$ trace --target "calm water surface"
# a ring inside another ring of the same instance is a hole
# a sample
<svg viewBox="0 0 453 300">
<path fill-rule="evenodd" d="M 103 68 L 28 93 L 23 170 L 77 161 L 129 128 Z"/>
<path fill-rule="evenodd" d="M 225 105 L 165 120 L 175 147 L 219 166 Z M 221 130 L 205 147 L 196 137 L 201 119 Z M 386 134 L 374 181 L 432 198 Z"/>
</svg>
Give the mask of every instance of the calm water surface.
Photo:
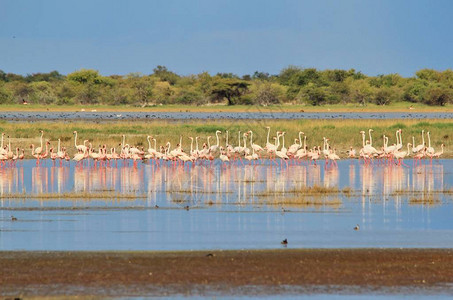
<svg viewBox="0 0 453 300">
<path fill-rule="evenodd" d="M 50 162 L 37 167 L 34 161 L 26 160 L 11 168 L 0 167 L 0 250 L 151 250 L 244 249 L 281 248 L 280 241 L 287 237 L 290 247 L 300 248 L 359 247 L 453 247 L 453 194 L 451 190 L 453 183 L 453 160 L 442 160 L 416 167 L 403 167 L 378 165 L 365 166 L 357 161 L 342 160 L 336 168 L 304 164 L 285 167 L 270 165 L 266 161 L 254 166 L 237 164 L 225 167 L 218 164 L 188 168 L 148 164 L 108 166 L 96 166 L 54 165 Z M 307 187 L 338 188 L 339 192 L 306 195 Z M 59 198 L 37 198 L 32 195 L 54 194 L 67 193 Z M 91 198 L 98 193 L 110 195 L 105 199 Z M 127 195 L 133 198 L 122 198 L 115 195 Z M 361 230 L 352 230 L 358 223 Z M 19 220 L 11 221 L 12 214 Z"/>
</svg>

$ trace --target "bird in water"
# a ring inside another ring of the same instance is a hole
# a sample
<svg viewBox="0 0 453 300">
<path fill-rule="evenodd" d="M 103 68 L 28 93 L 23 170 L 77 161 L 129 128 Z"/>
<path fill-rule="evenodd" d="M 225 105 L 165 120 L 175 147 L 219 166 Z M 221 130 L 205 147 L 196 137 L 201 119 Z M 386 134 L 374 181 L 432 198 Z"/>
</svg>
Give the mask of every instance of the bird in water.
<svg viewBox="0 0 453 300">
<path fill-rule="evenodd" d="M 361 228 L 360 227 L 358 223 L 353 229 L 357 231 Z"/>
<path fill-rule="evenodd" d="M 282 241 L 281 242 L 282 245 L 287 245 L 288 243 L 287 239 L 286 238 Z"/>
<path fill-rule="evenodd" d="M 17 221 L 18 219 L 16 217 L 12 216 L 11 217 L 11 221 Z"/>
</svg>

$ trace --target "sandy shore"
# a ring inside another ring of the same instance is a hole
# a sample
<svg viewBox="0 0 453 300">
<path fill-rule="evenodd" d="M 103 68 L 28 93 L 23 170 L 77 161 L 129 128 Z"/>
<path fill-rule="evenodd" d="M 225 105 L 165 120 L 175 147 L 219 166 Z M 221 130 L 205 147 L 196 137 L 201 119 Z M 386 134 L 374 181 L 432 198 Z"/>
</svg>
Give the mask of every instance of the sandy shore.
<svg viewBox="0 0 453 300">
<path fill-rule="evenodd" d="M 60 295 L 91 296 L 189 295 L 200 295 L 244 294 L 253 295 L 287 293 L 419 293 L 446 293 L 452 291 L 453 275 L 453 250 L 433 249 L 283 249 L 273 250 L 153 252 L 0 252 L 0 296 L 56 296 Z"/>
</svg>

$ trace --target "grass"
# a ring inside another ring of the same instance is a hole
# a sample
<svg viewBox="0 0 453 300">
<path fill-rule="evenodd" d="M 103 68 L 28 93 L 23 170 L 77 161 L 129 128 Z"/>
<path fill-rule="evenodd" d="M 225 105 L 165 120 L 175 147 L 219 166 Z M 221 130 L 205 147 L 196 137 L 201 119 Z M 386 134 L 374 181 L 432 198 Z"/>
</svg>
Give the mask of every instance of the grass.
<svg viewBox="0 0 453 300">
<path fill-rule="evenodd" d="M 315 195 L 338 194 L 342 192 L 338 187 L 325 187 L 317 185 L 312 186 L 295 188 L 283 191 L 277 190 L 270 190 L 264 191 L 258 194 L 260 196 L 267 196 L 279 194 L 293 194 L 314 195 Z"/>
<path fill-rule="evenodd" d="M 214 104 L 200 106 L 190 105 L 159 105 L 146 107 L 144 108 L 135 106 L 89 105 L 68 105 L 64 106 L 54 105 L 44 105 L 32 104 L 28 105 L 14 104 L 0 105 L 1 111 L 59 111 L 63 112 L 80 111 L 83 109 L 88 112 L 92 110 L 114 112 L 130 111 L 145 112 L 282 112 L 280 111 L 292 112 L 390 112 L 453 112 L 453 106 L 449 105 L 445 106 L 429 106 L 424 104 L 404 102 L 397 102 L 384 106 L 380 106 L 373 104 L 369 104 L 366 106 L 361 106 L 357 104 L 340 104 L 317 106 L 298 104 L 287 104 L 266 106 L 266 107 L 255 105 L 248 106 L 244 105 L 238 105 L 230 106 L 223 104 Z"/>
<path fill-rule="evenodd" d="M 409 199 L 409 204 L 412 205 L 427 205 L 425 206 L 440 205 L 441 203 L 441 201 L 437 198 L 430 196 L 426 197 L 419 198 L 415 197 Z"/>
<path fill-rule="evenodd" d="M 416 190 L 404 189 L 402 190 L 397 190 L 392 193 L 392 195 L 406 195 L 410 194 L 415 195 L 419 195 L 421 194 L 427 196 L 435 194 L 440 194 L 453 195 L 453 189 L 437 190 L 432 190 L 428 191 L 422 190 Z"/>
<path fill-rule="evenodd" d="M 298 132 L 303 131 L 307 137 L 307 143 L 309 147 L 322 146 L 324 136 L 329 138 L 331 147 L 337 148 L 337 154 L 344 156 L 351 145 L 358 150 L 362 145 L 362 138 L 358 131 L 373 128 L 373 146 L 379 149 L 382 145 L 382 134 L 389 136 L 389 144 L 396 143 L 395 131 L 402 127 L 403 143 L 411 142 L 414 135 L 416 144 L 421 143 L 421 130 L 430 131 L 431 135 L 431 143 L 436 151 L 440 150 L 440 144 L 445 144 L 444 157 L 453 157 L 453 122 L 449 120 L 417 120 L 412 120 L 192 120 L 176 122 L 169 120 L 135 121 L 108 121 L 100 123 L 83 121 L 65 122 L 40 121 L 36 122 L 14 122 L 0 121 L 0 131 L 12 137 L 12 148 L 20 147 L 26 150 L 27 157 L 30 153 L 29 147 L 31 143 L 39 144 L 40 130 L 44 130 L 44 139 L 51 141 L 51 146 L 56 147 L 59 137 L 63 146 L 67 147 L 70 153 L 74 154 L 74 147 L 73 130 L 78 131 L 78 145 L 86 138 L 96 147 L 105 144 L 109 147 L 118 146 L 121 141 L 121 135 L 126 134 L 126 144 L 148 147 L 146 136 L 151 135 L 157 139 L 157 146 L 164 145 L 168 140 L 174 148 L 179 141 L 179 136 L 183 135 L 183 147 L 186 151 L 190 150 L 190 143 L 189 136 L 195 137 L 199 136 L 199 148 L 206 142 L 207 136 L 212 135 L 211 144 L 216 143 L 215 130 L 221 130 L 221 144 L 225 143 L 226 130 L 229 130 L 229 143 L 237 147 L 238 139 L 238 131 L 245 132 L 249 130 L 253 130 L 254 143 L 264 146 L 266 142 L 267 131 L 266 126 L 271 126 L 271 138 L 277 130 L 286 130 L 285 143 L 287 148 L 294 143 L 294 138 L 298 138 Z M 250 145 L 249 137 L 246 144 Z"/>
<path fill-rule="evenodd" d="M 323 197 L 309 197 L 303 196 L 301 197 L 293 197 L 281 199 L 271 200 L 273 201 L 265 201 L 265 204 L 270 205 L 275 205 L 289 207 L 321 207 L 326 206 L 339 208 L 342 204 L 342 201 L 338 198 L 331 199 Z"/>
<path fill-rule="evenodd" d="M 31 194 L 23 192 L 25 193 L 20 193 L 4 194 L 0 195 L 0 199 L 54 199 L 81 199 L 85 200 L 92 199 L 129 199 L 146 198 L 146 195 L 128 194 L 119 193 L 113 192 L 85 192 L 79 193 L 75 192 L 63 193 L 49 193 Z"/>
</svg>

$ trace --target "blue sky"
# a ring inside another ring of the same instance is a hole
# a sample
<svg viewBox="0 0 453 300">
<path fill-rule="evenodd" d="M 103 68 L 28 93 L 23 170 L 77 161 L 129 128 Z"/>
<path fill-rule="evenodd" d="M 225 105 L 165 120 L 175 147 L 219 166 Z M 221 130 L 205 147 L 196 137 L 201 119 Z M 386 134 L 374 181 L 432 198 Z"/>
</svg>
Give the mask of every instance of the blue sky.
<svg viewBox="0 0 453 300">
<path fill-rule="evenodd" d="M 0 69 L 9 72 L 23 74 L 56 70 L 66 74 L 82 68 L 96 69 L 105 75 L 139 72 L 149 75 L 156 65 L 163 65 L 180 74 L 196 74 L 206 70 L 213 74 L 220 72 L 232 72 L 240 75 L 251 74 L 256 70 L 275 74 L 288 65 L 324 69 L 335 68 L 348 69 L 353 68 L 370 75 L 398 73 L 404 76 L 412 76 L 416 70 L 423 68 L 446 69 L 453 66 L 453 1 L 447 0 L 426 1 L 372 0 L 323 0 L 305 1 L 229 0 L 221 1 L 207 0 L 120 1 L 82 0 L 72 1 L 0 0 Z"/>
</svg>

